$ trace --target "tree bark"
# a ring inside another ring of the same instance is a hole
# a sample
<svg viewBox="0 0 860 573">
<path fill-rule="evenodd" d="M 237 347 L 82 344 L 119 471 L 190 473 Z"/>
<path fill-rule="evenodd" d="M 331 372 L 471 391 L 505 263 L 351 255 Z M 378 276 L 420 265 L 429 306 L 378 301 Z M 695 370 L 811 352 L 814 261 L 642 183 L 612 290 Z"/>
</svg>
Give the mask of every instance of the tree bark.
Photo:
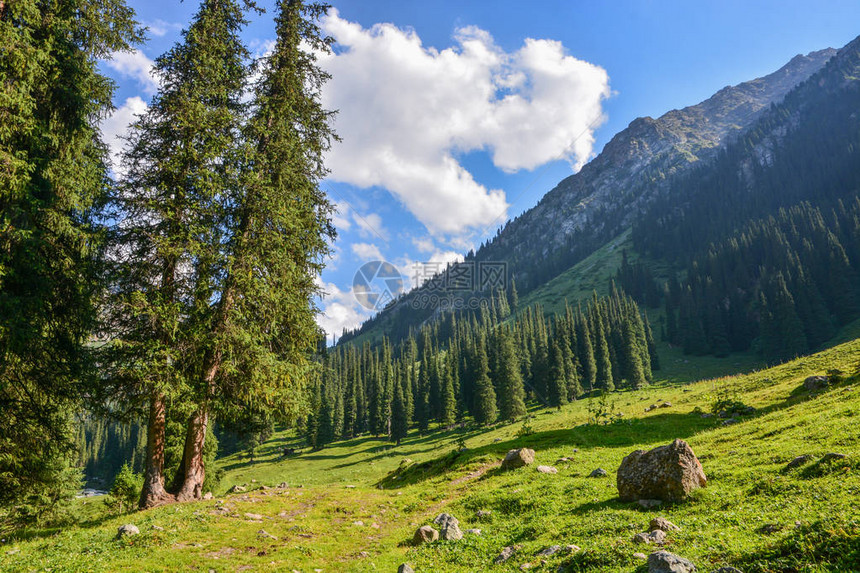
<svg viewBox="0 0 860 573">
<path fill-rule="evenodd" d="M 201 499 L 203 485 L 205 478 L 205 467 L 203 457 L 209 415 L 208 404 L 205 400 L 190 418 L 187 430 L 182 462 L 183 482 L 176 494 L 175 499 L 180 502 Z"/>
<path fill-rule="evenodd" d="M 153 391 L 151 398 L 149 419 L 147 433 L 146 465 L 143 488 L 139 502 L 139 509 L 147 509 L 173 502 L 175 498 L 164 489 L 164 477 L 163 473 L 165 440 L 165 399 L 163 394 L 157 391 Z"/>
</svg>

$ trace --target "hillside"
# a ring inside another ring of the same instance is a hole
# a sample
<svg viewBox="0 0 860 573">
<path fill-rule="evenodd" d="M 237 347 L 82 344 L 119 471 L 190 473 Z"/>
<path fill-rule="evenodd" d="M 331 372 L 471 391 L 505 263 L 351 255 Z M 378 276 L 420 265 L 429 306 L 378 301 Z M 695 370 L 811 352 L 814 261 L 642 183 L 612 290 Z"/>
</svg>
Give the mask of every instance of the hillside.
<svg viewBox="0 0 860 573">
<path fill-rule="evenodd" d="M 522 295 L 540 288 L 623 233 L 647 204 L 670 191 L 672 183 L 698 166 L 706 165 L 762 117 L 772 104 L 780 102 L 790 91 L 820 70 L 838 51 L 826 49 L 795 58 L 770 75 L 723 89 L 700 104 L 667 113 L 655 120 L 649 117 L 636 119 L 624 130 L 614 136 L 601 153 L 575 174 L 565 179 L 546 194 L 536 206 L 511 221 L 467 260 L 505 262 L 510 276 L 515 279 Z M 397 340 L 433 315 L 434 307 L 416 303 L 428 294 L 418 289 L 399 299 L 361 327 L 356 334 L 345 336 L 342 341 L 379 343 L 383 332 Z"/>
<path fill-rule="evenodd" d="M 517 571 L 526 562 L 542 570 L 619 572 L 635 570 L 640 563 L 632 554 L 651 550 L 630 540 L 654 516 L 664 516 L 682 529 L 669 535 L 666 549 L 691 560 L 705 573 L 730 564 L 745 572 L 854 570 L 860 556 L 860 510 L 855 502 L 860 486 L 860 448 L 855 419 L 860 411 L 857 375 L 819 394 L 800 390 L 804 378 L 836 368 L 852 374 L 860 369 L 860 339 L 768 370 L 683 385 L 661 383 L 645 390 L 617 393 L 608 402 L 623 415 L 607 426 L 585 423 L 598 405 L 594 399 L 580 401 L 556 411 L 538 410 L 529 422 L 533 433 L 517 438 L 521 424 L 411 436 L 397 447 L 373 438 L 361 438 L 284 459 L 278 451 L 293 442 L 289 434 L 279 434 L 263 446 L 261 455 L 254 463 L 238 455 L 221 461 L 226 472 L 222 488 L 245 482 L 251 492 L 186 504 L 93 521 L 59 530 L 30 531 L 5 542 L 0 553 L 0 571 L 263 571 L 393 571 L 405 561 L 419 571 Z M 703 464 L 710 483 L 688 502 L 648 510 L 618 500 L 612 477 L 621 459 L 633 449 L 654 447 L 677 438 L 687 439 Z M 416 528 L 444 510 L 460 518 L 462 528 L 480 528 L 482 534 L 413 548 L 407 544 Z M 502 473 L 496 465 L 508 449 L 522 446 L 536 449 L 536 464 L 556 465 L 558 474 L 541 474 L 531 466 Z M 730 426 L 717 417 L 704 417 L 717 400 L 728 398 L 757 409 Z M 574 554 L 535 555 L 548 546 L 571 544 L 582 548 Z M 142 534 L 115 541 L 118 525 L 134 522 Z M 520 546 L 505 565 L 490 565 L 504 546 Z M 787 463 L 803 453 L 815 458 L 797 469 L 785 470 Z M 610 471 L 609 479 L 586 477 L 598 466 Z M 833 451 L 849 457 L 825 463 L 816 460 Z M 673 406 L 642 413 L 647 404 L 669 402 Z M 476 518 L 478 510 L 492 511 L 488 517 Z M 469 449 L 456 451 L 461 438 Z M 844 335 L 856 336 L 856 327 Z"/>
</svg>

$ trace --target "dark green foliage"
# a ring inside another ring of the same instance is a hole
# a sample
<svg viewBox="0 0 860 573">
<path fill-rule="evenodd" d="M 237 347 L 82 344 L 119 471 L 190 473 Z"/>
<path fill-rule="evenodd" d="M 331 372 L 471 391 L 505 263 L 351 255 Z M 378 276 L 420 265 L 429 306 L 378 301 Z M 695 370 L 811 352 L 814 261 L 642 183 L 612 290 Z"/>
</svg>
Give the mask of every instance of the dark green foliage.
<svg viewBox="0 0 860 573">
<path fill-rule="evenodd" d="M 105 501 L 108 505 L 120 513 L 122 513 L 136 507 L 137 502 L 139 499 L 143 483 L 143 475 L 134 472 L 129 464 L 124 464 L 115 477 L 107 498 Z"/>
<path fill-rule="evenodd" d="M 46 2 L 19 0 L 0 4 L 0 172 L 0 413 L 0 527 L 14 525 L 16 520 L 31 521 L 65 496 L 66 485 L 79 480 L 79 474 L 68 470 L 75 440 L 69 418 L 77 411 L 87 381 L 94 379 L 91 351 L 85 344 L 96 326 L 104 246 L 99 214 L 109 190 L 105 149 L 97 124 L 112 108 L 113 82 L 98 72 L 98 62 L 116 52 L 128 51 L 143 38 L 130 10 L 122 0 Z"/>
</svg>

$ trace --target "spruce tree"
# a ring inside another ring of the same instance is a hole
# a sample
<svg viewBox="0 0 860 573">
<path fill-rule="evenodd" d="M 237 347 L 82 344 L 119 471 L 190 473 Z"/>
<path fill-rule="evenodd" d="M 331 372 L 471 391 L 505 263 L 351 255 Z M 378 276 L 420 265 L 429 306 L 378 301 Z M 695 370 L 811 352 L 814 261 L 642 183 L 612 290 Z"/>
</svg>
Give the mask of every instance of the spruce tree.
<svg viewBox="0 0 860 573">
<path fill-rule="evenodd" d="M 402 439 L 407 435 L 408 429 L 407 406 L 404 395 L 402 380 L 394 385 L 392 404 L 391 407 L 391 422 L 389 439 L 399 445 Z"/>
<path fill-rule="evenodd" d="M 98 224 L 109 189 L 106 148 L 100 137 L 98 122 L 111 112 L 114 83 L 99 72 L 99 60 L 109 59 L 114 52 L 127 52 L 143 38 L 131 11 L 122 0 L 45 2 L 34 0 L 0 1 L 0 199 L 0 433 L 0 522 L 16 522 L 23 512 L 36 517 L 43 507 L 20 503 L 34 494 L 44 499 L 66 498 L 64 483 L 74 492 L 79 486 L 79 474 L 68 469 L 75 444 L 70 419 L 79 409 L 81 396 L 94 396 L 96 388 L 83 386 L 86 381 L 98 383 L 88 339 L 96 327 L 105 244 Z"/>
<path fill-rule="evenodd" d="M 473 408 L 473 415 L 476 421 L 480 425 L 487 425 L 496 421 L 498 415 L 497 404 L 497 398 L 493 384 L 489 376 L 489 363 L 486 351 L 486 342 L 482 335 L 476 343 L 476 354 L 475 367 L 476 373 L 474 407 Z"/>
<path fill-rule="evenodd" d="M 555 407 L 560 410 L 562 405 L 568 402 L 567 398 L 568 394 L 566 372 L 564 361 L 564 355 L 558 341 L 557 335 L 553 339 L 549 356 L 550 363 L 548 385 L 548 399 L 549 405 Z"/>
<path fill-rule="evenodd" d="M 499 413 L 502 420 L 513 421 L 526 414 L 525 399 L 525 393 L 516 351 L 510 331 L 503 327 L 497 332 L 499 349 L 498 368 L 496 374 L 499 391 Z"/>
</svg>

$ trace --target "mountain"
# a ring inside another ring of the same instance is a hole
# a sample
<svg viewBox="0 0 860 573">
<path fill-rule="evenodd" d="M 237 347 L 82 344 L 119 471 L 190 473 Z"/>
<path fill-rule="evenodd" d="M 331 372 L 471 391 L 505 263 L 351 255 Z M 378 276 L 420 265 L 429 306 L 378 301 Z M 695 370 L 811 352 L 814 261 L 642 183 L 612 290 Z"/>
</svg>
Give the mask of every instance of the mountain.
<svg viewBox="0 0 860 573">
<path fill-rule="evenodd" d="M 621 235 L 658 199 L 671 204 L 670 194 L 678 191 L 678 181 L 714 162 L 726 148 L 738 142 L 793 90 L 824 68 L 826 63 L 839 54 L 850 53 L 854 41 L 840 51 L 828 49 L 797 56 L 773 74 L 734 86 L 724 88 L 703 102 L 680 110 L 673 110 L 656 119 L 648 117 L 636 119 L 608 143 L 600 154 L 575 174 L 563 180 L 545 195 L 537 205 L 505 225 L 495 237 L 467 256 L 467 263 L 504 262 L 521 296 L 539 288 Z M 345 333 L 341 340 L 378 341 L 384 334 L 397 341 L 440 312 L 438 303 L 444 296 L 432 293 L 425 287 L 403 295 L 353 333 Z M 765 130 L 790 131 L 789 124 L 764 126 Z"/>
</svg>

